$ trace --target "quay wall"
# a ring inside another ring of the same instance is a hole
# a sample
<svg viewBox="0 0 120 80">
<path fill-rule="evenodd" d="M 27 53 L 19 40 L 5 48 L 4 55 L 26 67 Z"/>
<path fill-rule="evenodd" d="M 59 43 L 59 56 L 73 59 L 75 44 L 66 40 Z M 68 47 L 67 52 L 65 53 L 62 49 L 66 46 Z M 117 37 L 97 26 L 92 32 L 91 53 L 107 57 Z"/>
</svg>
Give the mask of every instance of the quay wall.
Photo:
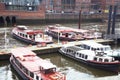
<svg viewBox="0 0 120 80">
<path fill-rule="evenodd" d="M 13 23 L 18 24 L 40 24 L 55 23 L 78 23 L 79 19 L 79 14 L 77 13 L 45 13 L 41 10 L 39 11 L 33 11 L 35 12 L 27 11 L 1 11 L 0 14 L 0 24 L 1 22 L 0 26 L 2 23 L 2 26 L 6 24 L 11 25 L 15 24 Z M 90 15 L 81 15 L 81 22 L 100 22 L 107 18 L 107 15 L 97 14 L 92 14 Z"/>
<path fill-rule="evenodd" d="M 40 19 L 17 19 L 17 23 L 20 24 L 24 23 L 22 24 L 27 24 L 29 23 L 26 23 L 30 21 L 32 22 L 30 23 L 29 24 L 37 24 L 42 23 L 40 24 L 54 23 L 78 23 L 79 19 L 79 14 L 69 13 L 63 13 L 65 14 L 57 13 L 50 13 L 48 14 L 49 13 L 45 14 L 45 17 Z M 94 15 L 81 15 L 81 22 L 99 22 L 103 21 L 104 17 L 105 19 L 107 15 L 104 15 L 104 16 L 101 14 L 96 14 Z"/>
</svg>

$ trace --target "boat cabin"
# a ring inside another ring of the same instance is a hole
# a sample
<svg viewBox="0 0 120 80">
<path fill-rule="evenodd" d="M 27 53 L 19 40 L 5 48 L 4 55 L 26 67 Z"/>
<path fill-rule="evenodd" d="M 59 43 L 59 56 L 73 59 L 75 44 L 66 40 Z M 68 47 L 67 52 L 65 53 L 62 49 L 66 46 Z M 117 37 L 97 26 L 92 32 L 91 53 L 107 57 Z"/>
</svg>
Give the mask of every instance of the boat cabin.
<svg viewBox="0 0 120 80">
<path fill-rule="evenodd" d="M 32 40 L 39 41 L 37 42 L 43 41 L 44 38 L 45 40 L 48 39 L 49 41 L 50 37 L 47 35 L 45 35 L 43 31 L 39 30 L 27 30 L 26 28 L 24 29 L 25 26 L 20 26 L 19 25 L 20 29 L 18 28 L 14 30 L 14 33 L 19 36 L 23 38 Z M 52 41 L 52 36 L 51 39 Z"/>
<path fill-rule="evenodd" d="M 112 50 L 110 49 L 112 48 L 108 45 L 104 45 L 91 41 L 86 41 L 82 42 L 82 44 L 80 46 L 81 48 L 95 51 L 102 51 L 103 52 Z"/>
<path fill-rule="evenodd" d="M 62 49 L 66 55 L 70 55 L 76 58 L 77 60 L 77 58 L 80 59 L 85 60 L 89 60 L 99 62 L 110 62 L 114 61 L 114 58 L 112 57 L 106 56 L 105 57 L 103 52 L 88 50 L 84 49 L 77 46 L 71 46 L 67 47 L 67 46 L 63 48 Z"/>
<path fill-rule="evenodd" d="M 102 55 L 104 54 L 100 52 L 97 52 L 89 50 L 79 50 L 81 51 L 77 51 L 76 56 L 76 57 L 81 59 L 94 61 L 97 62 L 113 62 L 114 60 L 114 58 L 112 57 Z"/>
</svg>

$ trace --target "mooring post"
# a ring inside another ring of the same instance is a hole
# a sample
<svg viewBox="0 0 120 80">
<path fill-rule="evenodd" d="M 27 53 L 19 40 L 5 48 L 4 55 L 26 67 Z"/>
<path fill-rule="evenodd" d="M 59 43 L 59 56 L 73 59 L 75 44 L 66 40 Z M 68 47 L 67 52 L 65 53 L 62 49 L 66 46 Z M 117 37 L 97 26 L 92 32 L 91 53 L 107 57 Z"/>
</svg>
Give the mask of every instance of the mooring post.
<svg viewBox="0 0 120 80">
<path fill-rule="evenodd" d="M 109 10 L 108 23 L 107 35 L 108 34 L 110 34 L 111 20 L 112 14 L 112 5 L 110 5 Z"/>
<path fill-rule="evenodd" d="M 111 34 L 115 34 L 115 22 L 116 16 L 117 6 L 115 4 L 114 9 L 113 17 L 112 26 L 112 30 Z"/>
<path fill-rule="evenodd" d="M 79 25 L 78 29 L 80 29 L 81 25 L 81 9 L 79 12 L 79 23 L 78 21 Z"/>
</svg>

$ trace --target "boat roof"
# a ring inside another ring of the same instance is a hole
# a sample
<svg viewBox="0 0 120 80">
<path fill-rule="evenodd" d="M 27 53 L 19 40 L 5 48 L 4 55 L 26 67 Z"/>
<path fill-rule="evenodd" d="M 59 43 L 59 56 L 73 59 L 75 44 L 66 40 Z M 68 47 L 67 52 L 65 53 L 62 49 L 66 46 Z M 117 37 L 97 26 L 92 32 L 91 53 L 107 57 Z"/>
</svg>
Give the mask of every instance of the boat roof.
<svg viewBox="0 0 120 80">
<path fill-rule="evenodd" d="M 19 47 L 21 48 L 16 48 L 11 50 L 11 52 L 15 57 L 24 56 L 36 56 L 36 54 L 28 49 L 27 49 L 23 47 Z"/>
<path fill-rule="evenodd" d="M 67 27 L 57 24 L 56 25 L 50 25 L 49 27 L 52 27 L 53 29 L 57 29 L 58 30 L 58 29 L 62 31 L 67 31 L 67 30 L 74 31 L 74 32 L 80 32 L 80 33 L 90 32 L 90 30 L 85 30 L 85 29 L 76 29 L 76 28 Z M 54 28 L 53 28 L 54 27 Z"/>
<path fill-rule="evenodd" d="M 26 30 L 27 28 L 27 26 L 23 25 L 17 25 L 16 27 L 20 29 L 22 29 Z"/>
<path fill-rule="evenodd" d="M 70 32 L 74 32 L 71 30 L 65 30 L 59 29 L 55 29 L 51 31 L 58 32 L 65 32 L 63 33 Z"/>
<path fill-rule="evenodd" d="M 23 26 L 20 25 L 20 26 L 17 26 L 17 30 L 21 31 L 21 32 L 27 33 L 27 34 L 38 34 L 38 33 L 43 33 L 43 31 L 42 30 L 31 30 L 31 29 L 27 29 L 27 27 L 23 25 Z M 25 27 L 26 27 L 26 28 Z M 19 29 L 20 29 L 20 30 Z M 22 30 L 22 31 L 21 30 Z"/>
<path fill-rule="evenodd" d="M 38 57 L 37 55 L 36 57 L 36 54 L 30 50 L 26 48 L 22 48 L 24 47 L 20 48 L 12 49 L 11 52 L 15 57 L 17 57 L 21 58 L 21 55 L 23 59 L 24 57 L 24 60 L 19 59 L 20 63 L 30 71 L 34 72 L 35 71 L 39 71 L 40 69 L 40 65 L 44 70 L 52 68 L 56 68 L 55 64 L 54 66 L 50 61 L 43 60 L 43 59 Z"/>
<path fill-rule="evenodd" d="M 111 47 L 108 45 L 103 45 L 94 41 L 83 41 L 82 44 L 95 48 L 100 48 Z"/>
</svg>

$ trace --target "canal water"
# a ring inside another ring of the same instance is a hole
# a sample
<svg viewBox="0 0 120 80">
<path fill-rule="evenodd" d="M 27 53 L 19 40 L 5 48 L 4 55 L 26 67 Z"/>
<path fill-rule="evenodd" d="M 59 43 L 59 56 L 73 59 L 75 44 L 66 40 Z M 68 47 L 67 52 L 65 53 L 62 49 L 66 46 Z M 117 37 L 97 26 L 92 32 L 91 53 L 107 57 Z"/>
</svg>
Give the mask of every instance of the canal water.
<svg viewBox="0 0 120 80">
<path fill-rule="evenodd" d="M 64 56 L 59 53 L 52 53 L 48 54 L 43 54 L 38 56 L 40 57 L 51 62 L 57 66 L 57 71 L 58 71 L 66 75 L 67 80 L 77 80 L 84 79 L 88 78 L 87 79 L 95 77 L 95 78 L 100 77 L 116 75 L 119 73 L 115 73 L 102 70 L 98 69 L 93 68 L 95 67 L 90 67 L 80 63 L 72 59 L 68 58 Z M 24 43 L 17 40 L 13 38 L 12 39 L 11 32 L 11 31 L 13 27 L 8 27 L 6 28 L 0 28 L 0 51 L 2 51 L 2 49 L 7 48 L 5 49 L 10 48 L 19 47 L 23 46 L 27 46 L 28 45 Z M 9 62 L 9 60 L 1 60 L 0 63 L 0 80 L 21 80 L 20 76 L 16 73 L 16 72 L 11 66 Z M 105 31 L 106 27 L 106 24 L 100 23 L 87 23 L 82 24 L 81 28 L 88 29 L 97 29 L 103 31 Z M 31 27 L 29 28 L 36 29 L 43 29 L 43 30 L 45 29 L 45 25 L 27 25 Z M 112 49 L 116 50 L 120 50 L 120 45 L 118 44 L 114 44 L 116 45 L 111 45 Z M 77 24 L 61 24 L 65 26 L 77 28 Z M 5 44 L 5 39 L 7 40 Z M 5 35 L 6 32 L 6 37 Z"/>
</svg>

